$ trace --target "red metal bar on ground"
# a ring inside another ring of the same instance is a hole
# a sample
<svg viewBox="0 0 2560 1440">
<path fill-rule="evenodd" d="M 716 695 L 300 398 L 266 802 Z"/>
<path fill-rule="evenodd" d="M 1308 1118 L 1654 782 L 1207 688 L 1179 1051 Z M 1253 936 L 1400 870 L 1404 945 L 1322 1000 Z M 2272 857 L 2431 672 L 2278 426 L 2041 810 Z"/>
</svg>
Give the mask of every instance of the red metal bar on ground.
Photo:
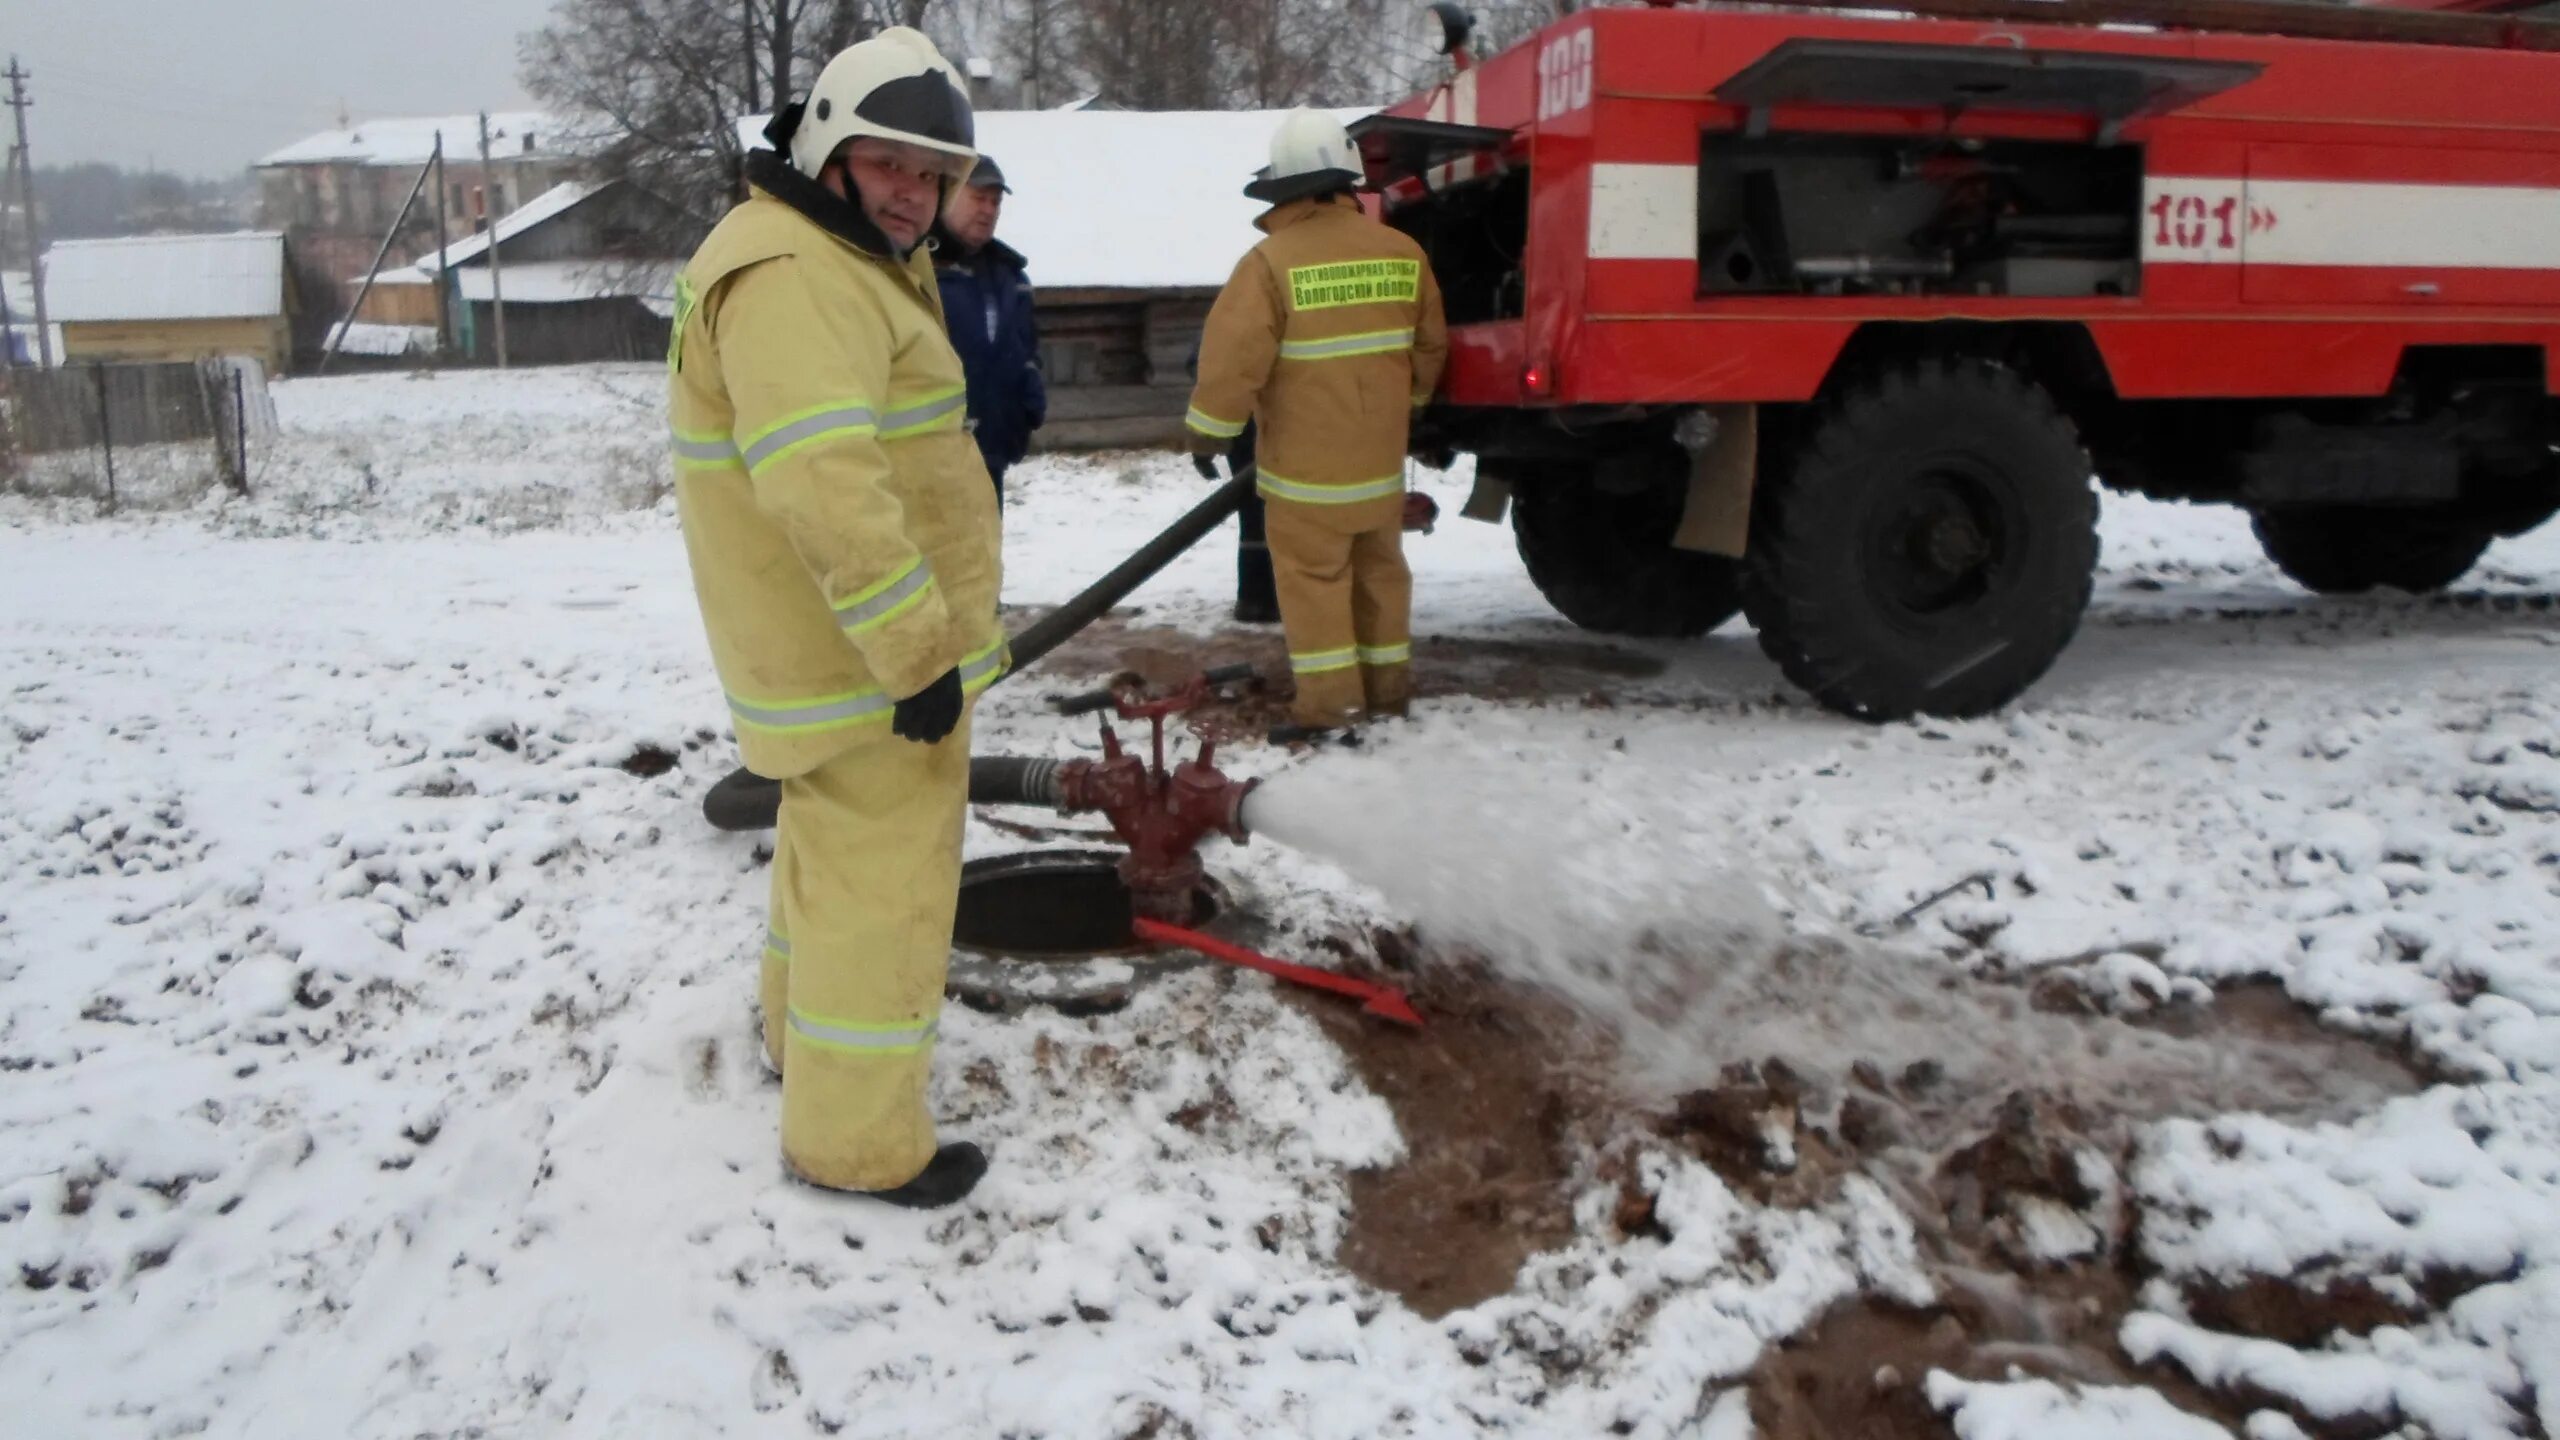
<svg viewBox="0 0 2560 1440">
<path fill-rule="evenodd" d="M 1325 990 L 1363 1000 L 1366 1012 L 1419 1029 L 1424 1022 L 1400 989 L 1379 983 L 1363 981 L 1314 967 L 1291 964 L 1192 930 L 1141 917 L 1134 920 L 1135 933 L 1144 940 L 1184 947 L 1223 962 L 1259 971 L 1301 986 Z"/>
</svg>

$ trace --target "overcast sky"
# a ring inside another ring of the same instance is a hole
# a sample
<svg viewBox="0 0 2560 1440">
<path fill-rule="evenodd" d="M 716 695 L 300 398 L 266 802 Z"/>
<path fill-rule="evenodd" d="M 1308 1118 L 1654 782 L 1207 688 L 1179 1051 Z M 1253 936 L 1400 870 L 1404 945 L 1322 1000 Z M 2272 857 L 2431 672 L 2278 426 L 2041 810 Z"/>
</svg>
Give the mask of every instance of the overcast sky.
<svg viewBox="0 0 2560 1440">
<path fill-rule="evenodd" d="M 0 54 L 15 53 L 30 73 L 29 135 L 38 165 L 98 160 L 206 176 L 232 172 L 305 135 L 336 126 L 341 103 L 357 121 L 384 115 L 461 113 L 530 105 L 517 80 L 516 39 L 545 19 L 551 0 L 0 0 Z"/>
</svg>

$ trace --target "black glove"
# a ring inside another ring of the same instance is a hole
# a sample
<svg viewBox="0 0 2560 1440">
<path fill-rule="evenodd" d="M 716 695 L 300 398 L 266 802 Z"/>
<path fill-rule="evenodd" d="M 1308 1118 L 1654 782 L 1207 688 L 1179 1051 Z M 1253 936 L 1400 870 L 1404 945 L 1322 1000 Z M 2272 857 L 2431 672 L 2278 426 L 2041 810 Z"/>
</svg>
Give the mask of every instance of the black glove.
<svg viewBox="0 0 2560 1440">
<path fill-rule="evenodd" d="M 897 736 L 914 742 L 927 744 L 938 743 L 952 733 L 960 719 L 964 701 L 963 687 L 958 670 L 956 666 L 913 695 L 894 702 L 892 728 Z"/>
<path fill-rule="evenodd" d="M 1194 469 L 1203 479 L 1211 481 L 1220 481 L 1224 478 L 1218 470 L 1215 457 L 1208 453 L 1194 453 L 1191 458 Z"/>
</svg>

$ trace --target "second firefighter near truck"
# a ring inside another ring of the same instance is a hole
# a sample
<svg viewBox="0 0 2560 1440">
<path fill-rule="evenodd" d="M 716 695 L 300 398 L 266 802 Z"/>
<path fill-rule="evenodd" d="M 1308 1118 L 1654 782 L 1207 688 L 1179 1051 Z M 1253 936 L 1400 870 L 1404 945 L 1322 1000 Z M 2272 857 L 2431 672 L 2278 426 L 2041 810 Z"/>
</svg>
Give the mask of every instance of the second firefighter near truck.
<svg viewBox="0 0 2560 1440">
<path fill-rule="evenodd" d="M 1352 194 L 1362 175 L 1357 154 L 1341 124 L 1321 112 L 1299 109 L 1283 119 L 1272 139 L 1270 164 L 1244 191 L 1272 207 L 1255 222 L 1267 235 L 1240 261 L 1210 310 L 1187 420 L 1194 454 L 1204 466 L 1255 420 L 1260 494 L 1268 503 L 1267 537 L 1296 691 L 1292 717 L 1301 728 L 1331 728 L 1368 715 L 1401 715 L 1411 696 L 1410 575 L 1401 549 L 1409 418 L 1436 386 L 1448 350 L 1442 306 L 1432 271 L 1415 241 L 1368 218 Z"/>
<path fill-rule="evenodd" d="M 669 367 L 678 503 L 698 598 L 747 767 L 782 783 L 761 988 L 765 1044 L 782 1077 L 781 1151 L 789 1172 L 804 1181 L 912 1206 L 947 1204 L 969 1191 L 986 1167 L 974 1145 L 938 1145 L 926 1098 L 959 883 L 969 749 L 969 702 L 1007 662 L 996 614 L 1001 533 L 996 491 L 964 423 L 966 383 L 946 330 L 923 240 L 950 188 L 975 163 L 973 118 L 958 75 L 920 32 L 895 27 L 836 56 L 803 103 L 783 109 L 746 165 L 753 193 L 717 226 L 680 276 Z"/>
</svg>

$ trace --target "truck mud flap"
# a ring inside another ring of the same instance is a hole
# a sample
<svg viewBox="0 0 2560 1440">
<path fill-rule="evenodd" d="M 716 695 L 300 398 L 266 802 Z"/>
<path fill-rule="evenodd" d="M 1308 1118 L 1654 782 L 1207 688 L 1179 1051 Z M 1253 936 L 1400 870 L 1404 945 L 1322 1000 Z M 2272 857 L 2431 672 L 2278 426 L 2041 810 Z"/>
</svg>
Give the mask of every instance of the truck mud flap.
<svg viewBox="0 0 2560 1440">
<path fill-rule="evenodd" d="M 1756 405 L 1738 404 L 1701 407 L 1716 422 L 1713 436 L 1693 456 L 1681 521 L 1671 541 L 1675 549 L 1740 558 L 1746 547 L 1756 466 L 1757 440 Z"/>
<path fill-rule="evenodd" d="M 1511 488 L 1507 482 L 1487 476 L 1479 466 L 1468 500 L 1459 512 L 1466 518 L 1496 524 L 1502 523 L 1506 516 L 1511 496 Z"/>
</svg>

